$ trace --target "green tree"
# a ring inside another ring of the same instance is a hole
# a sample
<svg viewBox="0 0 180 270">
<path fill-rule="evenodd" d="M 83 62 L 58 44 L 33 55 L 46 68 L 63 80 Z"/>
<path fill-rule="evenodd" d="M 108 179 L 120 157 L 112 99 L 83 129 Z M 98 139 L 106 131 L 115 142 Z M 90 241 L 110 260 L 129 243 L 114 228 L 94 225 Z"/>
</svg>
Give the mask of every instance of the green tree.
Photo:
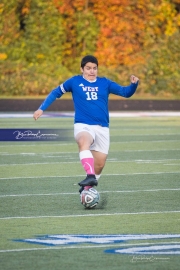
<svg viewBox="0 0 180 270">
<path fill-rule="evenodd" d="M 88 0 L 76 0 L 72 1 L 58 0 L 54 0 L 55 4 L 63 18 L 64 26 L 66 30 L 67 35 L 66 37 L 66 41 L 64 45 L 63 58 L 63 64 L 68 68 L 74 72 L 78 72 L 76 71 L 79 70 L 79 64 L 81 57 L 87 54 L 94 54 L 98 37 L 99 29 L 99 24 L 93 12 L 93 8 L 94 4 Z"/>
<path fill-rule="evenodd" d="M 46 94 L 50 88 L 65 80 L 71 73 L 61 65 L 62 59 L 63 44 L 65 40 L 66 34 L 62 22 L 62 17 L 54 5 L 44 0 L 39 1 L 33 0 L 20 0 L 15 3 L 12 1 L 3 4 L 3 24 L 1 23 L 4 35 L 2 39 L 3 45 L 1 49 L 4 50 L 0 56 L 7 59 L 2 59 L 0 68 L 1 72 L 1 93 L 6 93 L 18 95 L 35 94 Z M 5 25 L 10 21 L 8 26 Z M 8 31 L 6 33 L 6 27 Z"/>
<path fill-rule="evenodd" d="M 20 22 L 17 10 L 18 5 L 18 1 L 16 4 L 13 0 L 5 1 L 7 0 L 3 0 L 0 4 L 0 56 L 0 60 L 10 59 L 13 60 L 15 55 L 20 58 L 21 53 L 20 52 L 20 45 L 21 35 L 20 26 Z"/>
<path fill-rule="evenodd" d="M 176 32 L 173 36 L 167 37 L 158 41 L 157 46 L 154 46 L 148 54 L 146 67 L 144 75 L 144 80 L 147 85 L 146 87 L 146 91 L 155 95 L 159 93 L 160 94 L 169 93 L 175 95 L 180 94 L 180 84 L 179 80 L 180 76 L 180 48 L 179 43 L 180 37 L 180 33 Z"/>
<path fill-rule="evenodd" d="M 24 34 L 24 38 L 26 45 L 26 61 L 33 63 L 40 63 L 44 61 L 56 62 L 60 64 L 62 60 L 63 45 L 66 39 L 66 34 L 65 30 L 63 26 L 63 20 L 61 15 L 51 1 L 41 0 L 42 1 L 36 0 L 32 0 L 30 6 L 30 11 L 27 15 L 24 20 L 25 28 Z"/>
<path fill-rule="evenodd" d="M 41 94 L 47 94 L 50 89 L 63 81 L 73 74 L 79 72 L 80 58 L 86 54 L 96 54 L 100 63 L 99 73 L 115 80 L 120 83 L 128 82 L 128 75 L 135 73 L 140 77 L 141 81 L 138 91 L 156 94 L 164 92 L 169 92 L 175 94 L 179 93 L 179 69 L 180 58 L 179 54 L 180 26 L 180 0 L 101 0 L 54 0 L 50 1 L 44 0 L 1 0 L 0 7 L 0 77 L 1 81 L 0 94 L 18 95 Z"/>
<path fill-rule="evenodd" d="M 82 12 L 78 12 L 76 15 L 77 20 L 76 27 L 76 34 L 77 34 L 76 38 L 76 42 L 78 49 L 78 55 L 82 56 L 83 55 L 89 54 L 96 51 L 96 46 L 97 38 L 99 30 L 99 25 L 92 11 L 85 10 L 87 11 Z"/>
</svg>

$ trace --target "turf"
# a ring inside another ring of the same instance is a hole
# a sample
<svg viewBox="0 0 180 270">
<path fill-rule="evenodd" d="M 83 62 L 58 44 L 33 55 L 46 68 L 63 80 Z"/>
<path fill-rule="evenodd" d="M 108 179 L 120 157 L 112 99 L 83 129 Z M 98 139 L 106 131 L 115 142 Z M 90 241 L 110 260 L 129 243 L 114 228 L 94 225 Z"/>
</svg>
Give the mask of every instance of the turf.
<svg viewBox="0 0 180 270">
<path fill-rule="evenodd" d="M 0 264 L 2 270 L 11 269 L 46 269 L 83 269 L 87 270 L 92 269 L 107 270 L 112 269 L 180 269 L 180 255 L 151 255 L 139 256 L 106 253 L 105 250 L 133 246 L 131 247 L 180 243 L 180 238 L 170 239 L 131 240 L 125 242 L 101 245 L 89 243 L 51 246 L 22 242 L 21 239 L 32 239 L 49 235 L 103 235 L 172 234 L 180 234 L 180 117 L 141 117 L 136 118 L 111 118 L 111 146 L 107 162 L 97 188 L 101 196 L 100 204 L 93 210 L 85 210 L 80 203 L 77 184 L 84 176 L 84 172 L 79 161 L 77 146 L 73 140 L 73 118 L 42 118 L 35 122 L 29 118 L 0 118 L 0 128 L 70 128 L 72 132 L 72 137 L 70 141 L 56 142 L 0 142 L 0 182 L 1 186 L 0 193 L 0 230 L 1 234 L 0 249 Z"/>
</svg>

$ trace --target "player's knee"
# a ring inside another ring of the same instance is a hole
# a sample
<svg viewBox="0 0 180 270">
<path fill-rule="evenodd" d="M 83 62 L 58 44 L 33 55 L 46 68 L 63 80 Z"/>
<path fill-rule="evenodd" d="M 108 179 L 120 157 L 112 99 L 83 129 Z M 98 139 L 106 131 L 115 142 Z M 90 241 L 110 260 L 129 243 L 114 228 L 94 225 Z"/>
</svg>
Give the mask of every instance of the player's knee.
<svg viewBox="0 0 180 270">
<path fill-rule="evenodd" d="M 76 141 L 79 147 L 80 148 L 84 147 L 89 148 L 93 140 L 90 136 L 89 134 L 79 134 L 78 136 L 77 134 Z"/>
<path fill-rule="evenodd" d="M 81 150 L 85 148 L 86 149 L 88 149 L 90 145 L 87 139 L 83 137 L 81 137 L 76 141 L 79 147 L 80 150 L 81 148 Z"/>
</svg>

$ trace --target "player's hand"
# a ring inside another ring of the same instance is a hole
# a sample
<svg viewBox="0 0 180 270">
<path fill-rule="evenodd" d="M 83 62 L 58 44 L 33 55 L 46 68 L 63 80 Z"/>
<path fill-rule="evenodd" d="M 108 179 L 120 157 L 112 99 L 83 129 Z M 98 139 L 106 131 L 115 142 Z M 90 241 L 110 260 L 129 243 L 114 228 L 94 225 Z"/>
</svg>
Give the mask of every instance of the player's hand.
<svg viewBox="0 0 180 270">
<path fill-rule="evenodd" d="M 43 114 L 43 110 L 39 109 L 38 110 L 34 112 L 33 118 L 36 120 Z"/>
<path fill-rule="evenodd" d="M 139 80 L 139 78 L 133 75 L 131 75 L 130 79 L 131 83 L 137 83 Z"/>
</svg>

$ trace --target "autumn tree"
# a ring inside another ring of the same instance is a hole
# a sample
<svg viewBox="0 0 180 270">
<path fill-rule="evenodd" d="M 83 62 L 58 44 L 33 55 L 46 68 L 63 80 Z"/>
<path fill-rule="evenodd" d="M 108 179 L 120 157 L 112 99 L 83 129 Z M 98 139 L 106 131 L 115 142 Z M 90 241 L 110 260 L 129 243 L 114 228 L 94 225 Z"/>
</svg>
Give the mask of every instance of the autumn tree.
<svg viewBox="0 0 180 270">
<path fill-rule="evenodd" d="M 98 38 L 96 53 L 100 59 L 101 63 L 107 66 L 115 66 L 134 63 L 138 60 L 134 55 L 141 51 L 144 38 L 144 30 L 146 25 L 146 21 L 145 19 L 148 15 L 148 10 L 147 6 L 144 1 L 117 0 L 108 0 L 110 1 L 102 0 L 93 0 L 94 4 L 94 12 L 100 24 L 100 32 Z M 108 55 L 108 58 L 105 56 Z"/>
<path fill-rule="evenodd" d="M 180 86 L 179 82 L 180 72 L 180 48 L 179 44 L 180 38 L 180 33 L 179 29 L 180 25 L 180 0 L 176 0 L 174 1 L 159 1 L 159 5 L 151 6 L 151 19 L 148 25 L 146 33 L 146 40 L 145 47 L 143 52 L 146 57 L 146 61 L 145 68 L 143 74 L 143 79 L 145 84 L 147 85 L 144 90 L 154 95 L 167 93 L 177 95 L 180 93 Z"/>
<path fill-rule="evenodd" d="M 120 83 L 128 83 L 128 76 L 133 73 L 140 77 L 141 81 L 138 91 L 156 94 L 166 90 L 175 94 L 179 91 L 179 63 L 180 13 L 180 0 L 73 0 L 16 0 L 2 0 L 0 4 L 0 32 L 0 69 L 1 83 L 0 94 L 8 93 L 13 95 L 40 94 L 46 94 L 50 88 L 60 83 L 73 74 L 79 72 L 79 66 L 82 55 L 91 54 L 97 56 L 100 63 L 99 74 L 108 77 Z"/>
<path fill-rule="evenodd" d="M 63 24 L 66 30 L 67 35 L 66 37 L 66 41 L 64 45 L 63 58 L 63 64 L 73 70 L 75 68 L 77 71 L 77 65 L 79 68 L 79 62 L 82 56 L 88 54 L 92 54 L 95 52 L 99 29 L 99 24 L 93 12 L 92 8 L 92 4 L 90 0 L 79 0 L 69 1 L 71 0 L 64 1 L 58 0 L 54 0 L 55 5 L 58 9 L 60 13 L 63 18 Z"/>
<path fill-rule="evenodd" d="M 64 80 L 71 74 L 66 68 L 62 66 L 63 46 L 66 39 L 66 33 L 62 21 L 61 15 L 53 3 L 50 3 L 44 0 L 18 0 L 15 4 L 12 0 L 9 2 L 4 1 L 3 7 L 4 19 L 3 29 L 4 29 L 3 47 L 1 48 L 7 59 L 1 66 L 2 74 L 7 74 L 2 76 L 2 86 L 1 90 L 4 94 L 7 90 L 14 94 L 46 94 L 51 86 L 56 85 Z M 7 28 L 6 25 L 9 21 L 9 25 Z M 8 28 L 9 33 L 5 31 Z"/>
</svg>

